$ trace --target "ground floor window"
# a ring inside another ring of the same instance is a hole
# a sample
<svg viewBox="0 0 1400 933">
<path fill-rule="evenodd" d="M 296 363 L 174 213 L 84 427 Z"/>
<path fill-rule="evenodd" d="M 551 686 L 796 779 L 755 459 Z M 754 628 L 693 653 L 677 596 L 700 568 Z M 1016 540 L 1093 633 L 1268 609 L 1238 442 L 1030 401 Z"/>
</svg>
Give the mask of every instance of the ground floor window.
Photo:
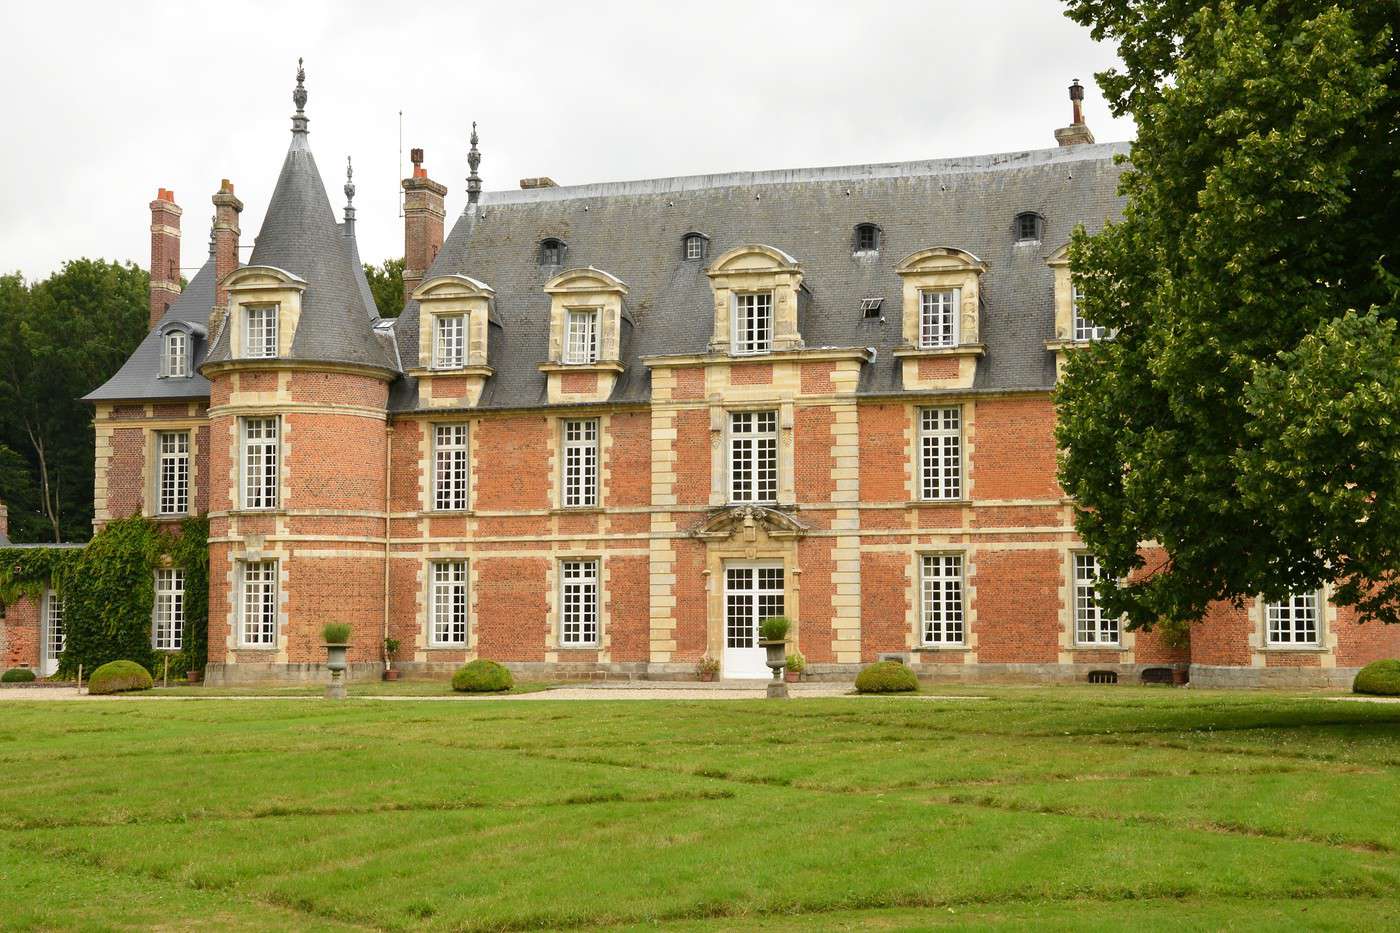
<svg viewBox="0 0 1400 933">
<path fill-rule="evenodd" d="M 598 563 L 592 560 L 576 561 L 561 561 L 561 626 L 560 637 L 561 645 L 574 647 L 598 645 L 599 637 L 598 610 Z"/>
<path fill-rule="evenodd" d="M 1074 602 L 1076 642 L 1081 645 L 1117 646 L 1120 636 L 1118 619 L 1105 614 L 1098 605 L 1095 584 L 1103 574 L 1097 557 L 1091 554 L 1075 554 L 1074 559 Z"/>
<path fill-rule="evenodd" d="M 1315 646 L 1319 644 L 1319 603 L 1317 593 L 1293 594 L 1284 601 L 1268 603 L 1266 607 L 1267 633 L 1268 644 L 1272 646 Z"/>
<path fill-rule="evenodd" d="M 468 631 L 468 599 L 467 566 L 466 561 L 439 561 L 432 564 L 431 624 L 430 639 L 432 644 L 440 646 L 462 646 L 467 643 Z"/>
<path fill-rule="evenodd" d="M 963 572 L 961 555 L 924 555 L 922 559 L 922 585 L 921 604 L 922 626 L 921 640 L 924 645 L 961 645 L 964 640 Z"/>
<path fill-rule="evenodd" d="M 242 644 L 249 647 L 275 647 L 277 642 L 278 591 L 277 570 L 278 566 L 275 560 L 244 562 L 242 577 Z"/>
<path fill-rule="evenodd" d="M 44 660 L 57 661 L 65 648 L 66 640 L 63 616 L 63 603 L 61 597 L 52 589 L 45 594 L 44 603 L 45 621 Z"/>
<path fill-rule="evenodd" d="M 179 651 L 183 646 L 183 633 L 185 594 L 184 570 L 180 569 L 161 569 L 156 571 L 155 588 L 153 647 L 157 650 Z"/>
</svg>

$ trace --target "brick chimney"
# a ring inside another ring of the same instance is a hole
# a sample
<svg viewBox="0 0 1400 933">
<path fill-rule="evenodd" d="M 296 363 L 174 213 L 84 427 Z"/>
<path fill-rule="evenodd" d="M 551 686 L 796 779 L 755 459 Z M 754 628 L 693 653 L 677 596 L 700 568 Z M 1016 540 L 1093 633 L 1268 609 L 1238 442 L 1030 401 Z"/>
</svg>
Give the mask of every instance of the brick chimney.
<svg viewBox="0 0 1400 933">
<path fill-rule="evenodd" d="M 551 177 L 545 176 L 537 176 L 539 177 L 522 178 L 519 182 L 519 187 L 523 190 L 527 190 L 558 187 L 558 185 Z"/>
<path fill-rule="evenodd" d="M 151 246 L 149 294 L 149 325 L 154 328 L 165 312 L 180 294 L 180 218 L 183 211 L 176 205 L 172 191 L 160 187 L 155 200 L 150 202 L 151 220 Z"/>
<path fill-rule="evenodd" d="M 444 199 L 447 190 L 445 186 L 429 178 L 423 166 L 424 154 L 422 148 L 411 149 L 412 175 L 401 182 L 404 193 L 405 245 L 403 279 L 406 302 L 422 281 L 428 269 L 436 257 L 443 243 L 445 210 Z"/>
<path fill-rule="evenodd" d="M 1072 104 L 1072 125 L 1054 130 L 1054 134 L 1059 146 L 1064 147 L 1095 143 L 1095 137 L 1084 122 L 1082 104 L 1084 96 L 1084 89 L 1078 79 L 1074 79 L 1069 88 L 1069 94 Z"/>
<path fill-rule="evenodd" d="M 239 218 L 244 204 L 235 196 L 233 182 L 223 178 L 219 191 L 211 198 L 215 208 L 214 231 L 213 229 L 216 288 L 214 307 L 211 312 L 209 330 L 211 337 L 216 333 L 227 311 L 227 291 L 222 284 L 225 277 L 238 268 L 238 256 L 240 231 Z"/>
</svg>

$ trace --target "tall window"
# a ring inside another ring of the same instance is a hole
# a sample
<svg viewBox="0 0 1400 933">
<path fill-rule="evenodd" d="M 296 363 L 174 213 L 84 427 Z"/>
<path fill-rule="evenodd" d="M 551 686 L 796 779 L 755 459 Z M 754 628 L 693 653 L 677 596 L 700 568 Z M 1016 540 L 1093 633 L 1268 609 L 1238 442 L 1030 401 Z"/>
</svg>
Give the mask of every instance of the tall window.
<svg viewBox="0 0 1400 933">
<path fill-rule="evenodd" d="M 188 337 L 183 331 L 173 330 L 165 335 L 162 358 L 164 375 L 168 377 L 184 377 L 188 375 Z"/>
<path fill-rule="evenodd" d="M 435 425 L 434 446 L 434 508 L 441 510 L 464 510 L 468 508 L 468 481 L 469 473 L 468 426 L 464 424 Z"/>
<path fill-rule="evenodd" d="M 564 646 L 592 646 L 598 644 L 598 566 L 596 561 L 561 561 L 562 601 L 560 643 Z"/>
<path fill-rule="evenodd" d="M 155 592 L 153 646 L 156 650 L 181 650 L 183 643 L 183 632 L 185 596 L 185 577 L 183 569 L 157 569 L 155 577 Z"/>
<path fill-rule="evenodd" d="M 244 419 L 244 487 L 243 508 L 248 509 L 263 509 L 276 508 L 279 502 L 278 477 L 279 446 L 278 439 L 278 419 L 274 417 Z"/>
<path fill-rule="evenodd" d="M 45 619 L 44 655 L 45 660 L 56 661 L 65 649 L 66 639 L 62 598 L 51 588 L 45 595 L 44 603 Z"/>
<path fill-rule="evenodd" d="M 1073 324 L 1073 340 L 1083 342 L 1104 340 L 1109 332 L 1106 327 L 1098 326 L 1080 314 L 1083 291 L 1077 286 L 1071 286 L 1071 305 Z"/>
<path fill-rule="evenodd" d="M 180 515 L 188 512 L 189 483 L 189 456 L 190 432 L 159 432 L 157 436 L 158 456 L 158 481 L 157 512 L 162 515 Z"/>
<path fill-rule="evenodd" d="M 438 561 L 431 564 L 432 579 L 431 606 L 431 643 L 440 646 L 461 646 L 467 643 L 468 625 L 467 565 L 465 561 Z"/>
<path fill-rule="evenodd" d="M 587 364 L 596 362 L 598 355 L 597 311 L 589 310 L 568 310 L 566 318 L 566 327 L 564 357 L 564 362 L 570 364 Z"/>
<path fill-rule="evenodd" d="M 433 368 L 451 369 L 462 367 L 464 359 L 464 315 L 436 315 L 434 319 L 435 336 Z"/>
<path fill-rule="evenodd" d="M 773 296 L 771 292 L 735 294 L 734 352 L 738 354 L 752 354 L 768 352 L 771 348 Z"/>
<path fill-rule="evenodd" d="M 921 497 L 926 500 L 961 499 L 962 493 L 961 407 L 922 409 L 920 413 L 920 457 Z"/>
<path fill-rule="evenodd" d="M 962 555 L 925 555 L 922 559 L 922 627 L 921 640 L 924 645 L 960 645 L 964 639 L 964 621 L 962 567 Z"/>
<path fill-rule="evenodd" d="M 563 428 L 564 465 L 563 482 L 563 503 L 565 507 L 592 507 L 597 505 L 598 467 L 598 421 L 594 419 L 572 419 L 564 421 Z"/>
<path fill-rule="evenodd" d="M 920 348 L 936 348 L 957 346 L 959 339 L 959 321 L 960 289 L 920 290 Z"/>
<path fill-rule="evenodd" d="M 261 307 L 246 307 L 244 312 L 245 320 L 245 356 L 257 358 L 275 358 L 278 354 L 278 310 L 276 306 L 265 306 Z"/>
<path fill-rule="evenodd" d="M 278 588 L 278 563 L 274 560 L 244 562 L 242 566 L 242 601 L 241 612 L 242 620 L 241 633 L 243 645 L 253 647 L 273 647 L 277 644 Z"/>
<path fill-rule="evenodd" d="M 1117 646 L 1119 639 L 1119 624 L 1117 618 L 1106 616 L 1099 607 L 1094 585 L 1103 576 L 1097 557 L 1091 554 L 1075 554 L 1074 559 L 1074 606 L 1076 643 L 1083 645 Z"/>
<path fill-rule="evenodd" d="M 730 459 L 731 501 L 738 503 L 776 503 L 778 480 L 777 457 L 778 436 L 777 427 L 777 411 L 732 412 L 730 418 Z"/>
<path fill-rule="evenodd" d="M 1285 601 L 1266 604 L 1267 631 L 1268 645 L 1287 646 L 1315 646 L 1319 644 L 1319 605 L 1317 593 L 1293 594 Z"/>
</svg>

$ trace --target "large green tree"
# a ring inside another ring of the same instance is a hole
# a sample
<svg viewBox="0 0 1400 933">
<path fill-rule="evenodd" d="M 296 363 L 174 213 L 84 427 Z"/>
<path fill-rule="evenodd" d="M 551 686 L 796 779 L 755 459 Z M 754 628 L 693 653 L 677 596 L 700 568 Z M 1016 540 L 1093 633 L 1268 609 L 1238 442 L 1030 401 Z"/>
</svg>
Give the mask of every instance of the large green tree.
<svg viewBox="0 0 1400 933">
<path fill-rule="evenodd" d="M 13 475 L 13 460 L 0 458 L 0 490 L 17 496 L 10 504 L 11 537 L 16 541 L 85 540 L 91 535 L 94 455 L 91 406 L 78 400 L 113 374 L 141 340 L 148 328 L 148 273 L 134 265 L 83 259 L 66 262 L 60 271 L 43 281 L 28 285 L 17 275 L 0 276 L 0 444 L 22 457 L 33 480 L 29 485 Z"/>
<path fill-rule="evenodd" d="M 1062 486 L 1076 499 L 1076 526 L 1113 581 L 1102 584 L 1106 608 L 1126 614 L 1131 627 L 1196 621 L 1213 601 L 1284 595 L 1334 583 L 1337 602 L 1358 606 L 1364 618 L 1400 621 L 1400 345 L 1395 332 L 1400 231 L 1400 96 L 1396 68 L 1400 5 L 1393 0 L 1200 4 L 1178 0 L 1068 0 L 1069 16 L 1117 45 L 1123 66 L 1096 76 L 1115 114 L 1133 116 L 1139 131 L 1121 187 L 1128 200 L 1123 219 L 1094 236 L 1075 235 L 1070 254 L 1088 318 L 1117 330 L 1115 339 L 1071 355 L 1057 397 Z"/>
<path fill-rule="evenodd" d="M 364 267 L 371 291 L 381 316 L 386 317 L 397 317 L 402 311 L 404 305 L 403 280 L 403 272 L 405 263 L 403 258 L 392 258 L 386 260 L 378 267 L 365 263 Z"/>
</svg>

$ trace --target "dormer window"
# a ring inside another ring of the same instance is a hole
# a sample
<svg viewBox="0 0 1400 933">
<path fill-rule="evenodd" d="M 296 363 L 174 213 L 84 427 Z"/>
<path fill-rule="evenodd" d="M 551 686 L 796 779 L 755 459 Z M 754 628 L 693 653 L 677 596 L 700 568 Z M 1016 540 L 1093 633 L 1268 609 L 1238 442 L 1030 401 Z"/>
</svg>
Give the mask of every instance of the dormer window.
<svg viewBox="0 0 1400 933">
<path fill-rule="evenodd" d="M 189 373 L 189 337 L 184 331 L 173 330 L 164 335 L 162 350 L 162 375 L 171 378 L 187 377 Z"/>
<path fill-rule="evenodd" d="M 756 354 L 769 352 L 771 348 L 773 325 L 772 315 L 773 307 L 773 293 L 769 291 L 735 294 L 734 331 L 733 353 L 738 354 Z"/>
<path fill-rule="evenodd" d="M 960 288 L 946 289 L 924 289 L 919 292 L 920 313 L 919 344 L 920 349 L 955 347 L 959 342 L 959 324 L 961 300 Z"/>
<path fill-rule="evenodd" d="M 1030 242 L 1039 241 L 1042 237 L 1042 217 L 1034 212 L 1024 212 L 1016 216 L 1014 227 L 1016 242 Z"/>
<path fill-rule="evenodd" d="M 687 261 L 699 261 L 704 259 L 707 251 L 707 237 L 697 231 L 685 235 L 683 239 L 683 258 Z"/>
<path fill-rule="evenodd" d="M 567 364 L 591 364 L 598 360 L 598 311 L 589 309 L 581 310 L 571 309 L 567 311 L 565 341 L 563 362 Z"/>
<path fill-rule="evenodd" d="M 539 265 L 547 267 L 556 267 L 562 265 L 567 246 L 563 241 L 552 237 L 541 241 L 539 248 Z"/>
<path fill-rule="evenodd" d="M 245 307 L 245 356 L 253 358 L 274 358 L 278 356 L 278 310 L 276 305 Z"/>
<path fill-rule="evenodd" d="M 863 223 L 856 226 L 854 234 L 853 250 L 858 253 L 875 252 L 879 249 L 880 229 L 875 223 Z"/>
<path fill-rule="evenodd" d="M 433 367 L 439 369 L 455 369 L 462 368 L 465 354 L 465 314 L 444 314 L 434 316 L 434 336 Z"/>
</svg>

